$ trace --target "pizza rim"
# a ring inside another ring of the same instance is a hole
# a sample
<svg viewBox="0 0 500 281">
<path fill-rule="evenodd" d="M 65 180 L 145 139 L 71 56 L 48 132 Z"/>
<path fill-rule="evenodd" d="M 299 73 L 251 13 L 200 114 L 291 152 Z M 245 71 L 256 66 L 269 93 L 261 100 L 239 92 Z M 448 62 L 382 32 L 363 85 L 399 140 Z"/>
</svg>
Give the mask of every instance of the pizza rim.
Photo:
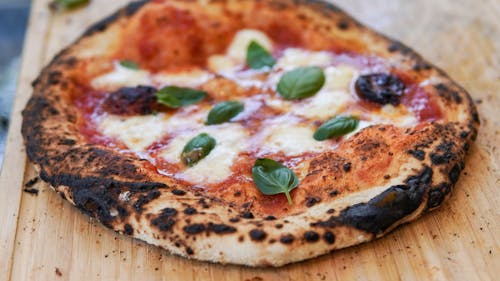
<svg viewBox="0 0 500 281">
<path fill-rule="evenodd" d="M 441 88 L 443 103 L 455 104 L 467 114 L 465 121 L 446 124 L 430 123 L 427 134 L 432 136 L 439 132 L 449 139 L 458 142 L 456 146 L 440 149 L 434 140 L 428 147 L 407 152 L 418 164 L 400 180 L 401 184 L 383 188 L 381 193 L 372 197 L 374 203 L 362 205 L 369 209 L 383 203 L 388 194 L 401 195 L 405 203 L 416 205 L 414 209 L 393 221 L 385 223 L 386 227 L 380 228 L 369 225 L 362 219 L 356 220 L 355 208 L 347 208 L 342 219 L 339 211 L 336 219 L 320 202 L 311 207 L 317 210 L 321 209 L 323 214 L 313 221 L 299 214 L 288 219 L 267 217 L 255 217 L 253 213 L 235 209 L 231 211 L 238 215 L 206 222 L 201 219 L 197 222 L 186 223 L 183 227 L 178 227 L 181 220 L 193 218 L 191 207 L 199 213 L 204 211 L 212 216 L 232 209 L 217 200 L 192 191 L 166 187 L 160 179 L 137 166 L 137 158 L 119 155 L 101 147 L 78 146 L 78 138 L 74 138 L 66 122 L 71 123 L 72 112 L 60 107 L 51 93 L 72 87 L 64 83 L 64 74 L 61 70 L 76 63 L 71 47 L 63 51 L 44 69 L 34 85 L 34 95 L 24 112 L 23 130 L 29 158 L 39 168 L 41 178 L 49 183 L 68 200 L 86 213 L 100 220 L 104 225 L 122 233 L 134 236 L 165 248 L 173 253 L 198 259 L 227 263 L 277 266 L 323 254 L 335 249 L 370 240 L 383 235 L 403 222 L 415 219 L 423 213 L 440 205 L 451 190 L 463 166 L 465 152 L 476 136 L 479 122 L 474 105 L 465 90 L 450 80 L 442 71 L 431 66 L 412 50 L 398 42 L 382 37 L 375 37 L 384 40 L 383 44 L 391 52 L 400 53 L 412 63 L 422 66 L 422 71 L 435 71 L 445 82 Z M 168 200 L 193 199 L 197 201 L 188 207 L 174 204 L 146 220 L 159 235 L 159 239 L 144 236 L 138 233 L 145 222 L 140 220 L 148 203 L 166 195 L 158 195 L 157 188 L 168 191 Z M 215 246 L 222 247 L 222 239 L 245 245 L 258 245 L 259 253 L 251 252 L 254 256 L 239 256 L 226 252 L 221 256 L 206 253 L 207 244 L 193 242 L 192 237 L 201 237 Z M 77 43 L 89 36 L 105 32 L 115 22 L 133 15 L 147 0 L 132 4 L 88 29 Z M 83 159 L 73 160 L 69 163 L 92 164 L 109 167 L 91 173 L 71 170 L 62 174 L 50 169 L 54 161 L 71 158 L 79 154 Z M 317 12 L 339 14 L 343 23 L 374 35 L 334 6 L 314 1 L 303 1 L 306 6 L 311 5 Z M 139 208 L 125 208 L 115 201 L 123 187 L 134 194 L 134 203 Z M 178 241 L 179 247 L 161 239 L 162 233 L 173 229 L 187 236 Z M 47 145 L 65 149 L 64 154 L 44 156 Z M 46 140 L 39 136 L 51 130 L 61 131 L 61 135 L 52 135 Z M 446 151 L 453 160 L 449 163 L 444 163 L 438 158 Z M 391 130 L 390 126 L 376 126 L 372 130 Z M 118 213 L 119 221 L 111 216 L 112 209 Z M 373 215 L 385 215 L 381 210 L 375 210 Z M 411 194 L 418 194 L 417 198 L 407 201 Z M 435 183 L 438 174 L 447 174 L 438 178 L 441 182 Z M 278 1 L 287 7 L 290 1 Z M 425 160 L 420 160 L 421 156 L 419 151 L 423 151 Z M 405 208 L 396 205 L 398 212 Z M 39 112 L 41 118 L 37 118 L 35 112 Z M 430 154 L 438 155 L 432 160 Z M 462 102 L 457 103 L 457 94 Z M 245 241 L 238 242 L 242 235 Z M 173 216 L 177 220 L 171 225 Z M 103 188 L 109 193 L 103 195 Z M 323 5 L 329 8 L 326 12 Z"/>
</svg>

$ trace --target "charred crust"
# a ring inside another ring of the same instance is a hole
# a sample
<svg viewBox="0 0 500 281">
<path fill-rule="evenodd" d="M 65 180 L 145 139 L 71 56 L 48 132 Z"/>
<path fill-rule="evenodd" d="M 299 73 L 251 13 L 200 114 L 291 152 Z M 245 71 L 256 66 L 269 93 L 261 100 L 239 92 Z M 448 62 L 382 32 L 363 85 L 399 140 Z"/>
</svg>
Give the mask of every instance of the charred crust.
<svg viewBox="0 0 500 281">
<path fill-rule="evenodd" d="M 206 228 L 204 224 L 197 223 L 195 224 L 188 225 L 184 227 L 183 228 L 184 232 L 188 234 L 193 235 L 198 234 L 204 232 Z"/>
<path fill-rule="evenodd" d="M 445 99 L 446 101 L 451 102 L 458 104 L 462 103 L 463 100 L 458 91 L 447 85 L 443 83 L 440 83 L 434 86 L 437 91 L 438 95 Z"/>
<path fill-rule="evenodd" d="M 349 161 L 347 164 L 346 162 L 343 166 L 344 173 L 345 171 L 346 173 L 350 171 L 351 169 L 351 164 Z"/>
<path fill-rule="evenodd" d="M 328 231 L 323 234 L 323 240 L 328 244 L 334 244 L 335 242 L 335 236 L 332 232 Z"/>
<path fill-rule="evenodd" d="M 279 229 L 283 228 L 283 224 L 277 223 L 279 224 L 275 224 L 275 226 L 278 230 Z"/>
<path fill-rule="evenodd" d="M 127 223 L 127 224 L 124 225 L 124 229 L 123 232 L 127 235 L 133 235 L 134 230 L 132 226 L 131 225 Z"/>
<path fill-rule="evenodd" d="M 269 215 L 265 217 L 264 220 L 268 221 L 272 221 L 278 219 L 276 217 L 272 215 Z"/>
<path fill-rule="evenodd" d="M 186 208 L 183 212 L 184 214 L 189 215 L 193 215 L 197 213 L 197 210 L 196 209 L 192 207 L 190 207 Z"/>
<path fill-rule="evenodd" d="M 283 244 L 288 245 L 293 243 L 295 239 L 295 237 L 291 234 L 286 234 L 282 236 L 281 235 L 280 242 Z"/>
<path fill-rule="evenodd" d="M 305 201 L 306 202 L 306 206 L 308 207 L 312 207 L 313 206 L 317 203 L 321 201 L 321 198 L 317 197 L 307 197 Z"/>
<path fill-rule="evenodd" d="M 254 219 L 255 217 L 253 213 L 248 211 L 246 212 L 244 212 L 240 214 L 240 217 L 246 219 Z"/>
<path fill-rule="evenodd" d="M 172 194 L 179 196 L 182 196 L 186 194 L 186 191 L 178 189 L 173 189 L 172 192 Z"/>
<path fill-rule="evenodd" d="M 262 241 L 267 237 L 267 233 L 260 229 L 254 229 L 249 232 L 250 238 L 254 241 Z"/>
<path fill-rule="evenodd" d="M 423 161 L 425 158 L 425 151 L 418 149 L 414 149 L 416 150 L 408 150 L 409 155 L 410 154 L 417 159 L 421 161 Z"/>
<path fill-rule="evenodd" d="M 318 241 L 320 237 L 318 233 L 313 231 L 306 231 L 303 236 L 304 240 L 311 243 L 316 242 Z"/>
<path fill-rule="evenodd" d="M 331 228 L 332 230 L 337 224 L 337 220 L 334 216 L 330 216 L 330 218 L 326 220 L 322 221 L 321 220 L 317 222 L 316 222 L 309 224 L 313 227 Z M 331 210 L 333 210 L 332 208 Z"/>
<path fill-rule="evenodd" d="M 337 27 L 341 30 L 345 30 L 349 29 L 349 22 L 345 20 L 342 19 L 337 22 Z"/>
<path fill-rule="evenodd" d="M 387 50 L 391 53 L 396 52 L 398 52 L 402 54 L 403 55 L 407 55 L 414 52 L 411 49 L 400 42 L 394 40 L 393 39 Z"/>
<path fill-rule="evenodd" d="M 351 226 L 364 231 L 376 234 L 381 234 L 388 228 L 416 210 L 422 202 L 424 193 L 431 183 L 433 173 L 432 169 L 426 166 L 422 169 L 420 173 L 416 175 L 408 177 L 405 181 L 405 185 L 399 185 L 393 186 L 376 196 L 366 203 L 359 203 L 342 210 L 337 219 L 339 223 Z"/>
<path fill-rule="evenodd" d="M 428 194 L 428 198 L 427 207 L 428 209 L 432 209 L 439 206 L 443 201 L 445 197 L 451 190 L 451 184 L 447 183 L 442 183 L 435 188 L 430 190 Z"/>
<path fill-rule="evenodd" d="M 25 183 L 24 187 L 29 188 L 33 187 L 39 180 L 39 177 L 38 176 L 31 179 L 27 182 Z"/>
<path fill-rule="evenodd" d="M 449 178 L 453 185 L 454 184 L 458 181 L 460 174 L 460 173 L 462 169 L 459 164 L 455 164 L 452 168 L 449 173 Z"/>
<path fill-rule="evenodd" d="M 143 208 L 143 206 L 147 204 L 155 199 L 157 199 L 162 194 L 157 190 L 152 190 L 146 195 L 140 195 L 139 197 L 133 205 L 134 209 L 139 212 L 141 212 Z"/>
<path fill-rule="evenodd" d="M 194 253 L 193 249 L 191 247 L 187 246 L 186 249 L 186 254 L 189 255 L 193 255 Z"/>
<path fill-rule="evenodd" d="M 229 221 L 233 223 L 236 223 L 240 221 L 240 218 L 236 217 L 232 217 L 234 218 L 230 218 Z"/>
<path fill-rule="evenodd" d="M 156 218 L 151 221 L 152 225 L 157 227 L 160 231 L 170 231 L 176 222 L 177 210 L 176 210 L 172 208 L 164 208 L 161 212 Z"/>
<path fill-rule="evenodd" d="M 84 38 L 85 37 L 92 35 L 95 33 L 104 31 L 110 24 L 114 22 L 121 17 L 125 16 L 128 17 L 134 14 L 145 4 L 150 0 L 145 0 L 143 1 L 139 1 L 133 2 L 129 4 L 125 7 L 116 12 L 104 19 L 90 26 L 83 34 Z"/>
<path fill-rule="evenodd" d="M 207 229 L 207 231 L 216 233 L 217 234 L 224 234 L 233 233 L 237 231 L 238 230 L 234 227 L 228 225 L 222 224 L 217 224 L 209 223 Z"/>
<path fill-rule="evenodd" d="M 430 158 L 433 164 L 438 165 L 446 164 L 455 159 L 456 158 L 456 154 L 454 152 L 454 148 L 455 144 L 450 141 L 443 141 L 443 142 L 439 144 L 434 152 L 430 154 Z"/>
<path fill-rule="evenodd" d="M 334 197 L 338 195 L 340 192 L 338 190 L 334 190 L 330 192 L 329 195 L 330 197 Z"/>
</svg>

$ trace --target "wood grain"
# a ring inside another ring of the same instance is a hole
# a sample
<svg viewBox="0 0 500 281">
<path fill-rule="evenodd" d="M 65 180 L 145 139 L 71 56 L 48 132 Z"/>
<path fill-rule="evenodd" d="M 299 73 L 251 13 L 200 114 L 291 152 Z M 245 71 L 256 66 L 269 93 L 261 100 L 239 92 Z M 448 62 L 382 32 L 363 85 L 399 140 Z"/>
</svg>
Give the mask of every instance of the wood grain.
<svg viewBox="0 0 500 281">
<path fill-rule="evenodd" d="M 469 91 L 477 102 L 482 122 L 478 139 L 467 158 L 467 166 L 452 196 L 443 207 L 377 241 L 343 250 L 315 259 L 277 269 L 256 269 L 234 266 L 225 266 L 192 261 L 169 255 L 165 252 L 139 241 L 118 235 L 86 217 L 59 197 L 43 183 L 38 183 L 39 195 L 35 196 L 22 192 L 23 184 L 35 176 L 34 167 L 27 163 L 20 133 L 21 118 L 20 113 L 30 94 L 30 82 L 57 51 L 74 40 L 89 24 L 108 14 L 128 1 L 124 0 L 93 0 L 90 6 L 68 13 L 48 11 L 48 0 L 34 0 L 24 51 L 18 90 L 8 140 L 4 166 L 0 178 L 0 280 L 277 280 L 496 280 L 500 274 L 500 196 L 498 190 L 500 183 L 499 161 L 500 157 L 500 120 L 498 116 L 500 80 L 500 2 L 495 0 L 438 0 L 409 1 L 399 0 L 339 0 L 335 2 L 366 24 L 406 43 L 446 71 Z"/>
</svg>

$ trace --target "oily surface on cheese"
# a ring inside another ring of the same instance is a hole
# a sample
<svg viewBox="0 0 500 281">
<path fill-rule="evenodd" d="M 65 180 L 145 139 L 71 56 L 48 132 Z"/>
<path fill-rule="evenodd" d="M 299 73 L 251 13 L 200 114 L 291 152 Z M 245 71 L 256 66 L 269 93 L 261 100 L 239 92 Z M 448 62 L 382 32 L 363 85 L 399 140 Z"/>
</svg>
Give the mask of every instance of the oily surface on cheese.
<svg viewBox="0 0 500 281">
<path fill-rule="evenodd" d="M 376 124 L 391 124 L 403 127 L 413 126 L 419 122 L 414 113 L 402 104 L 398 106 L 389 105 L 379 108 L 367 108 L 359 105 L 359 99 L 354 90 L 354 83 L 359 75 L 385 69 L 383 64 L 367 67 L 349 63 L 345 56 L 326 51 L 314 51 L 293 47 L 277 50 L 271 39 L 259 30 L 245 29 L 236 33 L 225 53 L 215 54 L 207 58 L 207 67 L 195 67 L 183 70 L 154 72 L 143 69 L 128 69 L 115 61 L 112 70 L 92 79 L 90 83 L 95 90 L 102 92 L 102 97 L 122 87 L 151 86 L 159 89 L 166 86 L 175 86 L 195 88 L 208 91 L 208 98 L 201 102 L 178 109 L 169 109 L 149 115 L 119 116 L 97 110 L 91 116 L 98 133 L 120 144 L 121 148 L 132 152 L 152 162 L 157 167 L 158 172 L 201 187 L 226 181 L 239 170 L 234 168 L 243 162 L 249 177 L 252 160 L 261 157 L 277 159 L 285 163 L 293 170 L 297 170 L 301 163 L 323 152 L 334 150 L 342 140 L 348 138 L 364 128 Z M 277 93 L 276 86 L 284 72 L 307 66 L 321 67 L 325 75 L 325 83 L 318 93 L 308 98 L 297 100 L 286 100 Z M 360 118 L 360 124 L 355 131 L 343 137 L 319 142 L 313 138 L 314 131 L 324 122 L 336 116 L 352 116 Z M 210 154 L 191 168 L 182 164 L 180 156 L 187 142 L 200 133 L 206 133 L 215 138 L 218 143 Z M 244 103 L 245 109 L 228 123 L 208 126 L 204 124 L 212 105 L 225 100 L 236 100 Z M 275 56 L 276 63 L 272 68 L 266 67 L 260 70 L 248 69 L 245 62 L 247 47 L 253 40 Z"/>
</svg>

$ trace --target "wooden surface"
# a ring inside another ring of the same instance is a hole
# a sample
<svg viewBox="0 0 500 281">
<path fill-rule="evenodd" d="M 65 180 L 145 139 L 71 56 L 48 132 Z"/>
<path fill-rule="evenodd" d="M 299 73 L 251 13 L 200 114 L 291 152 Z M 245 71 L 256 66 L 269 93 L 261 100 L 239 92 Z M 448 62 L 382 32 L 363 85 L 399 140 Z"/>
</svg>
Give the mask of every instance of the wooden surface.
<svg viewBox="0 0 500 281">
<path fill-rule="evenodd" d="M 20 133 L 21 111 L 31 92 L 30 83 L 56 52 L 71 42 L 90 24 L 124 4 L 126 0 L 93 0 L 90 6 L 68 13 L 52 13 L 47 9 L 49 0 L 34 0 L 27 39 L 25 45 L 20 80 L 8 140 L 4 166 L 0 178 L 0 280 L 264 280 L 499 280 L 500 272 L 500 175 L 499 171 L 500 145 L 499 93 L 500 85 L 500 0 L 426 0 L 420 1 L 388 0 L 339 0 L 335 2 L 366 24 L 406 43 L 445 70 L 471 93 L 479 108 L 482 124 L 477 142 L 472 146 L 467 162 L 467 166 L 450 200 L 440 209 L 374 242 L 343 250 L 315 259 L 277 269 L 253 269 L 235 266 L 224 266 L 192 261 L 168 255 L 166 252 L 132 239 L 118 235 L 88 218 L 59 197 L 43 183 L 38 183 L 39 195 L 35 196 L 21 191 L 24 184 L 35 176 L 32 166 L 27 163 Z"/>
</svg>

